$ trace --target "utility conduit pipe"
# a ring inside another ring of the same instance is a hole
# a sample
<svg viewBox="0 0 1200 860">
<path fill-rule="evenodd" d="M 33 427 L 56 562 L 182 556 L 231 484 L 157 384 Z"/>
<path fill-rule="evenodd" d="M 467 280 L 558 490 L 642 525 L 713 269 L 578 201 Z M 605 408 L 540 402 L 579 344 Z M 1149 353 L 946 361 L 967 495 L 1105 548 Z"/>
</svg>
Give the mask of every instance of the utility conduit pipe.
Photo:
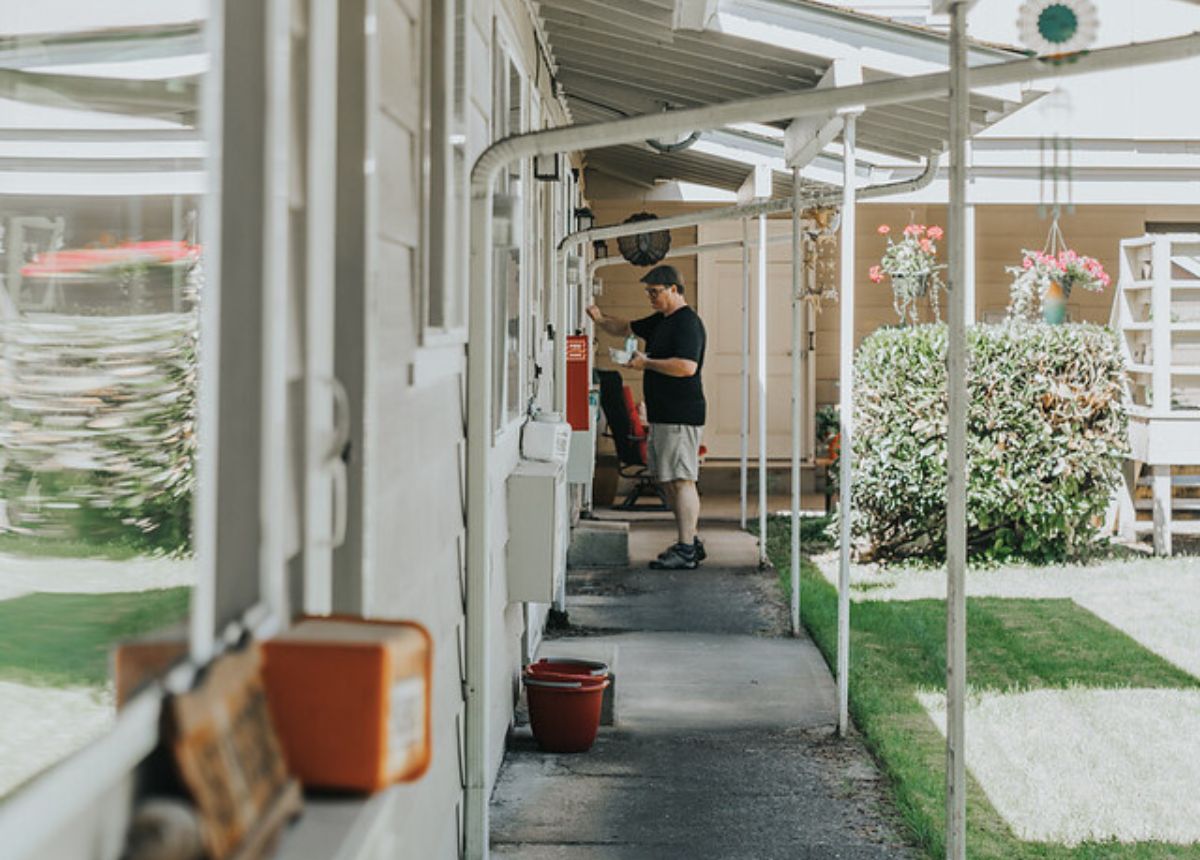
<svg viewBox="0 0 1200 860">
<path fill-rule="evenodd" d="M 858 106 L 862 108 L 945 97 L 950 88 L 950 72 L 937 72 L 909 77 L 898 76 L 849 86 L 786 92 L 761 97 L 593 123 L 569 126 L 512 136 L 494 143 L 478 157 L 472 172 L 473 184 L 492 180 L 501 168 L 513 161 L 538 155 L 595 149 L 746 122 L 763 123 L 786 120 Z M 977 89 L 1049 78 L 1071 77 L 1107 70 L 1177 61 L 1200 55 L 1200 31 L 1186 35 L 1096 50 L 1078 55 L 1069 63 L 1056 64 L 1034 57 L 984 65 L 972 69 L 971 87 Z"/>
<path fill-rule="evenodd" d="M 938 171 L 938 160 L 936 156 L 926 157 L 921 173 L 912 178 L 865 187 L 859 191 L 859 201 L 883 198 L 921 190 L 933 183 Z M 694 226 L 715 221 L 747 218 L 744 210 L 757 209 L 765 204 L 750 204 L 744 207 L 731 207 L 709 210 L 657 220 L 653 224 L 653 230 L 661 229 L 665 221 L 682 221 L 676 227 Z M 740 249 L 745 239 L 731 239 L 671 248 L 663 259 L 674 258 L 715 251 Z M 619 235 L 633 235 L 647 231 L 646 221 L 628 225 L 615 225 L 577 232 L 565 238 L 562 242 L 583 242 L 593 239 L 592 233 L 599 231 L 624 230 Z M 800 199 L 802 210 L 839 204 L 842 196 L 840 192 Z M 588 282 L 592 281 L 598 269 L 628 263 L 624 258 L 617 256 L 593 260 L 588 267 Z M 771 212 L 792 212 L 793 200 L 789 198 L 768 201 L 772 206 Z M 768 237 L 767 244 L 779 244 L 792 241 L 789 233 Z"/>
</svg>

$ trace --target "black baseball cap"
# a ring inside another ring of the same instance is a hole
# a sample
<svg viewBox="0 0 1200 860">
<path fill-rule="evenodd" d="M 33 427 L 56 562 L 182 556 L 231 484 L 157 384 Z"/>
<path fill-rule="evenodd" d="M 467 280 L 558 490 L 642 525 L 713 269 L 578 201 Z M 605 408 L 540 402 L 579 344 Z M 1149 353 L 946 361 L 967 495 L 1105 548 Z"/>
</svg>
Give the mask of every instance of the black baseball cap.
<svg viewBox="0 0 1200 860">
<path fill-rule="evenodd" d="M 641 282 L 648 285 L 665 286 L 677 285 L 681 288 L 685 285 L 678 271 L 673 266 L 667 265 L 661 265 L 654 268 L 641 278 Z"/>
</svg>

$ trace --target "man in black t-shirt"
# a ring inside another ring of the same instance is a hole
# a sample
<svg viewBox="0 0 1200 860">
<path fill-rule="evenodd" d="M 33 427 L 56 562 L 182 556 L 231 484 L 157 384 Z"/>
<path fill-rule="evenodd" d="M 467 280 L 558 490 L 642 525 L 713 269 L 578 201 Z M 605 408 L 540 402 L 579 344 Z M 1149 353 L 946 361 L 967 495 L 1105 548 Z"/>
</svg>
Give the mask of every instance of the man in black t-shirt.
<svg viewBox="0 0 1200 860">
<path fill-rule="evenodd" d="M 666 491 L 676 522 L 679 539 L 650 565 L 659 569 L 693 569 L 705 556 L 703 545 L 696 535 L 700 504 L 697 488 L 700 440 L 706 419 L 706 405 L 701 379 L 706 341 L 705 328 L 695 311 L 686 303 L 682 279 L 674 267 L 664 265 L 655 268 L 641 279 L 655 314 L 631 322 L 606 315 L 593 305 L 587 309 L 590 317 L 607 332 L 619 336 L 633 334 L 645 340 L 645 352 L 635 352 L 627 366 L 645 371 L 643 387 L 649 425 L 649 471 Z"/>
</svg>

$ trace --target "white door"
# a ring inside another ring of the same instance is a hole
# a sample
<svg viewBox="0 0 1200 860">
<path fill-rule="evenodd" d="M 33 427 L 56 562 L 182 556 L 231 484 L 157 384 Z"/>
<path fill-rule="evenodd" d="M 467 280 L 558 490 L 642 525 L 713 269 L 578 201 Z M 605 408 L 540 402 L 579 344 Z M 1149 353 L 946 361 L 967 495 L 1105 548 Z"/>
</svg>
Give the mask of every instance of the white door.
<svg viewBox="0 0 1200 860">
<path fill-rule="evenodd" d="M 740 455 L 742 344 L 742 252 L 737 247 L 701 254 L 698 267 L 698 309 L 708 334 L 703 383 L 708 404 L 708 420 L 704 435 L 709 457 L 737 459 Z M 767 322 L 767 453 L 769 458 L 790 459 L 791 443 L 791 246 L 789 240 L 768 245 Z M 749 349 L 750 393 L 749 456 L 758 457 L 757 343 L 757 221 L 750 222 L 750 307 L 751 332 Z M 700 225 L 697 238 L 701 244 L 742 238 L 742 226 L 740 220 Z M 791 219 L 768 219 L 768 237 L 790 236 Z"/>
</svg>

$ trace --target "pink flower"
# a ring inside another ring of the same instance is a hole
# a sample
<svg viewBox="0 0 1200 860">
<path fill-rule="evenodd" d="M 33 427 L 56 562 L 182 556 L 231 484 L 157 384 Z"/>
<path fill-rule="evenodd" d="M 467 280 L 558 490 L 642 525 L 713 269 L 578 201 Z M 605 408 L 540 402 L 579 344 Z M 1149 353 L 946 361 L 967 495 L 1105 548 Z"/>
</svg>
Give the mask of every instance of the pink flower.
<svg viewBox="0 0 1200 860">
<path fill-rule="evenodd" d="M 1027 270 L 1033 268 L 1034 264 L 1034 260 L 1026 255 L 1023 260 L 1023 268 Z"/>
<path fill-rule="evenodd" d="M 919 246 L 922 251 L 931 255 L 934 251 L 932 242 L 927 238 L 922 238 L 919 242 Z"/>
<path fill-rule="evenodd" d="M 915 236 L 922 232 L 923 228 L 915 224 L 909 224 L 904 228 L 903 232 L 905 236 Z"/>
<path fill-rule="evenodd" d="M 880 265 L 875 265 L 870 268 L 869 275 L 870 280 L 875 283 L 880 283 L 883 279 L 883 272 Z"/>
<path fill-rule="evenodd" d="M 880 224 L 877 229 L 878 234 L 884 236 L 888 235 L 890 232 L 890 226 L 886 224 Z"/>
<path fill-rule="evenodd" d="M 944 235 L 944 231 L 940 227 L 935 225 L 930 227 L 928 230 L 928 236 L 933 240 L 937 241 L 942 239 Z"/>
</svg>

